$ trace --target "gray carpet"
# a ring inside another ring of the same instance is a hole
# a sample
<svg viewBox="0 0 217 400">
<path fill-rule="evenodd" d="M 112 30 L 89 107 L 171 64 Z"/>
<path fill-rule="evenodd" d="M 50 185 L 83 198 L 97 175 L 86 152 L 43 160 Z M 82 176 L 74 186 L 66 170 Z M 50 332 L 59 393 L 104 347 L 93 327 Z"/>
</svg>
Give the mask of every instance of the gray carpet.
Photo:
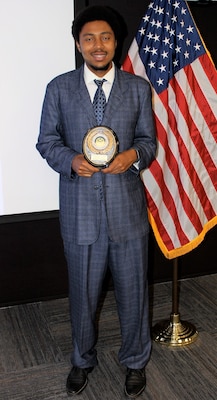
<svg viewBox="0 0 217 400">
<path fill-rule="evenodd" d="M 65 389 L 65 381 L 70 368 L 70 358 L 71 344 L 68 299 L 54 300 L 10 307 L 0 309 L 0 400 L 59 400 L 68 398 Z M 139 399 L 160 400 L 212 400 L 217 399 L 217 274 L 180 281 L 180 297 L 179 308 L 181 319 L 193 323 L 199 332 L 197 341 L 187 346 L 178 348 L 170 347 L 153 342 L 153 348 L 151 358 L 147 368 L 147 388 Z M 112 400 L 125 399 L 123 388 L 125 377 L 125 369 L 118 364 L 117 354 L 120 344 L 120 333 L 113 291 L 109 290 L 106 294 L 101 312 L 99 316 L 99 337 L 97 345 L 99 364 L 89 376 L 89 384 L 83 393 L 75 398 L 81 400 Z M 153 326 L 162 319 L 169 318 L 172 306 L 171 301 L 172 283 L 154 284 L 150 289 L 150 313 Z"/>
</svg>

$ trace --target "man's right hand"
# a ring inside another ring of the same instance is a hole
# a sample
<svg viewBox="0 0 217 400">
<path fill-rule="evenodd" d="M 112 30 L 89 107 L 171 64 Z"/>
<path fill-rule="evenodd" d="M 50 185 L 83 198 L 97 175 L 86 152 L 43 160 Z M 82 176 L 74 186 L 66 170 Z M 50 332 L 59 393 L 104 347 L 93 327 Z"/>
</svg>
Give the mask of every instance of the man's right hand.
<svg viewBox="0 0 217 400">
<path fill-rule="evenodd" d="M 80 155 L 75 156 L 72 162 L 72 168 L 78 176 L 87 177 L 92 177 L 93 174 L 97 172 L 99 172 L 99 168 L 95 167 L 88 163 L 83 154 L 78 154 Z"/>
</svg>

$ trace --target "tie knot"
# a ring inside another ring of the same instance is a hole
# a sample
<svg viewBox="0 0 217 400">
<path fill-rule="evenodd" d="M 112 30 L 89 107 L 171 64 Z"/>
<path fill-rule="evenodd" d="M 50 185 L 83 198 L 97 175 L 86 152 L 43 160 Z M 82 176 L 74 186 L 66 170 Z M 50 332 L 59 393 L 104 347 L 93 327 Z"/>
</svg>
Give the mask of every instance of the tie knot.
<svg viewBox="0 0 217 400">
<path fill-rule="evenodd" d="M 99 80 L 95 79 L 94 81 L 95 83 L 98 87 L 102 87 L 103 83 L 106 82 L 106 79 Z"/>
</svg>

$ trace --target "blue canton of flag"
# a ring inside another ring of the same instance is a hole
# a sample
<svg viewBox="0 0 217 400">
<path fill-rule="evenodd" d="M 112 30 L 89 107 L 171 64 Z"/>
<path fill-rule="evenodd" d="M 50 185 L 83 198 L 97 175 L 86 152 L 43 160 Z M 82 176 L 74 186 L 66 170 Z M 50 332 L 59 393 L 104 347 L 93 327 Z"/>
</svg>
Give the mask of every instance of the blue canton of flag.
<svg viewBox="0 0 217 400">
<path fill-rule="evenodd" d="M 168 87 L 169 80 L 174 76 L 174 74 L 190 63 L 195 59 L 205 53 L 205 49 L 202 42 L 195 25 L 187 8 L 183 6 L 183 2 L 181 2 L 181 7 L 179 1 L 172 2 L 169 0 L 167 2 L 163 1 L 163 7 L 161 7 L 162 0 L 157 4 L 153 2 L 149 4 L 148 11 L 142 20 L 136 35 L 136 39 L 138 46 L 140 56 L 146 68 L 147 76 L 158 94 Z"/>
</svg>

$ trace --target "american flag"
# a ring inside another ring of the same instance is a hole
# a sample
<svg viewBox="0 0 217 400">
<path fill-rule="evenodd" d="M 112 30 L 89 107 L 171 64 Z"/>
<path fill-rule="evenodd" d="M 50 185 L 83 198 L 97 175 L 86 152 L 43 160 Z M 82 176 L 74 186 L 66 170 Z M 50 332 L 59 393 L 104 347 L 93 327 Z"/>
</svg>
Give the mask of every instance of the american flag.
<svg viewBox="0 0 217 400">
<path fill-rule="evenodd" d="M 141 173 L 144 184 L 148 202 L 149 220 L 154 232 L 158 244 L 164 255 L 170 259 L 183 255 L 195 248 L 202 242 L 207 231 L 217 224 L 217 72 L 193 19 L 186 2 L 182 0 L 155 0 L 149 4 L 147 11 L 143 18 L 121 69 L 144 77 L 150 82 L 153 92 L 153 108 L 156 125 L 158 145 L 157 156 L 149 168 Z"/>
</svg>

